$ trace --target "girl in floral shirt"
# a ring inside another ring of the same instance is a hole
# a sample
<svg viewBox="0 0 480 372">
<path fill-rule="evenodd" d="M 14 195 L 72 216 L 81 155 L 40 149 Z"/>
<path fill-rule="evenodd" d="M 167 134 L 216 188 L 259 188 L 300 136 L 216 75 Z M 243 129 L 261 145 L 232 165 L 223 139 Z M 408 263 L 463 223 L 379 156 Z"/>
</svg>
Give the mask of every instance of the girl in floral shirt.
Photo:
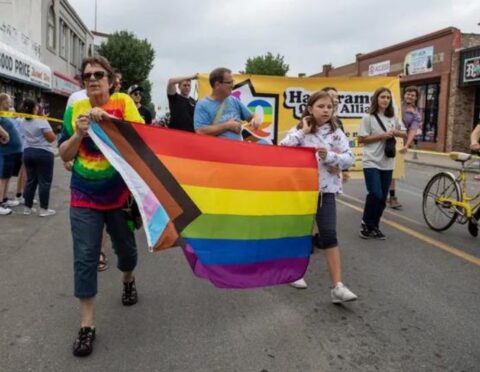
<svg viewBox="0 0 480 372">
<path fill-rule="evenodd" d="M 341 270 L 340 257 L 336 229 L 336 194 L 342 193 L 342 170 L 351 167 L 354 161 L 354 155 L 350 149 L 348 141 L 345 135 L 337 125 L 333 117 L 334 113 L 334 103 L 328 92 L 320 91 L 311 95 L 309 99 L 301 121 L 297 127 L 288 133 L 286 137 L 281 141 L 279 145 L 311 147 L 316 149 L 319 168 L 319 177 L 320 193 L 316 217 L 316 221 L 319 229 L 320 247 L 324 252 L 332 283 L 331 298 L 333 303 L 337 303 L 356 300 L 357 296 L 348 289 L 341 281 Z M 297 288 L 306 288 L 307 284 L 303 278 L 291 284 Z"/>
</svg>

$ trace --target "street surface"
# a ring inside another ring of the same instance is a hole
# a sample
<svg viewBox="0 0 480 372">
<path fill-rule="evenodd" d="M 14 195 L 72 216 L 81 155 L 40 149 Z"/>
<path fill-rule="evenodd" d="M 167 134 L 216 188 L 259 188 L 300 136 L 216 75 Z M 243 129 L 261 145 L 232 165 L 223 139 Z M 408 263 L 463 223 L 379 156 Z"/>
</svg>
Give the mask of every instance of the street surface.
<svg viewBox="0 0 480 372">
<path fill-rule="evenodd" d="M 130 308 L 122 307 L 120 277 L 112 250 L 108 251 L 109 269 L 100 274 L 95 321 L 97 337 L 93 354 L 84 360 L 72 357 L 71 346 L 79 327 L 79 314 L 76 300 L 73 296 L 72 253 L 68 214 L 69 176 L 57 157 L 51 206 L 59 213 L 52 217 L 23 216 L 19 207 L 16 214 L 0 218 L 1 235 L 0 256 L 0 371 L 255 371 L 480 371 L 480 238 L 471 238 L 465 225 L 455 225 L 446 232 L 437 233 L 426 228 L 421 212 L 421 193 L 427 181 L 438 169 L 407 164 L 407 179 L 398 183 L 398 196 L 404 206 L 401 211 L 387 211 L 382 229 L 389 239 L 385 241 L 364 241 L 358 237 L 365 190 L 363 181 L 349 181 L 338 204 L 338 227 L 345 282 L 360 298 L 357 302 L 336 306 L 330 303 L 328 274 L 321 251 L 314 254 L 306 278 L 310 288 L 300 291 L 287 285 L 253 290 L 221 290 L 193 276 L 179 248 L 153 254 L 147 251 L 143 231 L 138 232 L 139 263 L 136 275 L 140 303 Z"/>
</svg>

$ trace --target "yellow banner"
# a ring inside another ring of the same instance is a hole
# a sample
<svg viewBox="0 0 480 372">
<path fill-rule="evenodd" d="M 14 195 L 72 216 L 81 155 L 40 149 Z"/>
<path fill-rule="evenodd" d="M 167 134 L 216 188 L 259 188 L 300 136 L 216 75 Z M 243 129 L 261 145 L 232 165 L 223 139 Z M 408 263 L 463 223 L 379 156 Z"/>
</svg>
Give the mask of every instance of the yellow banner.
<svg viewBox="0 0 480 372">
<path fill-rule="evenodd" d="M 357 129 L 362 117 L 368 112 L 371 97 L 376 89 L 383 86 L 389 88 L 392 92 L 394 105 L 397 117 L 401 117 L 401 108 L 399 79 L 395 77 L 343 77 L 321 78 L 298 78 L 252 75 L 234 75 L 235 83 L 232 95 L 239 99 L 251 112 L 256 114 L 263 120 L 259 130 L 249 129 L 243 133 L 244 139 L 264 143 L 276 143 L 282 139 L 290 129 L 297 125 L 310 95 L 315 92 L 325 87 L 335 87 L 339 95 L 339 102 L 337 110 L 337 115 L 343 122 L 346 134 L 350 141 L 350 146 L 357 157 L 354 166 L 350 169 L 352 178 L 362 178 L 362 147 L 358 146 L 357 135 Z M 198 81 L 198 95 L 200 99 L 211 93 L 207 74 L 200 74 Z M 396 163 L 394 178 L 400 178 L 404 176 L 404 160 L 402 155 L 397 152 Z M 401 148 L 402 141 L 397 141 L 398 148 Z"/>
</svg>

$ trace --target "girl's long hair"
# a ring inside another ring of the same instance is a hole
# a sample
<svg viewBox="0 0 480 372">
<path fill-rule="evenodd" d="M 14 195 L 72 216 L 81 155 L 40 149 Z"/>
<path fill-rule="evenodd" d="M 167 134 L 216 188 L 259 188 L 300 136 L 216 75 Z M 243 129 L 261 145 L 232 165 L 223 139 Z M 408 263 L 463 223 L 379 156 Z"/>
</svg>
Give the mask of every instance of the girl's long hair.
<svg viewBox="0 0 480 372">
<path fill-rule="evenodd" d="M 303 125 L 302 122 L 305 117 L 310 116 L 310 124 L 312 125 L 311 134 L 316 133 L 318 127 L 316 123 L 312 123 L 313 117 L 308 111 L 308 107 L 313 107 L 316 101 L 320 99 L 327 98 L 331 101 L 333 109 L 335 106 L 334 102 L 331 96 L 325 91 L 321 90 L 314 93 L 310 96 L 303 112 L 302 113 L 300 121 L 297 126 L 297 129 L 301 129 Z M 329 122 L 330 128 L 333 133 L 338 127 L 337 120 L 335 116 L 335 112 L 333 112 Z"/>
<path fill-rule="evenodd" d="M 379 87 L 374 93 L 371 100 L 371 104 L 369 110 L 369 114 L 373 115 L 379 113 L 378 99 L 380 95 L 384 92 L 388 92 L 390 95 L 391 99 L 389 104 L 385 110 L 384 114 L 385 116 L 390 118 L 394 116 L 393 101 L 393 97 L 391 92 L 389 88 L 383 87 Z"/>
</svg>

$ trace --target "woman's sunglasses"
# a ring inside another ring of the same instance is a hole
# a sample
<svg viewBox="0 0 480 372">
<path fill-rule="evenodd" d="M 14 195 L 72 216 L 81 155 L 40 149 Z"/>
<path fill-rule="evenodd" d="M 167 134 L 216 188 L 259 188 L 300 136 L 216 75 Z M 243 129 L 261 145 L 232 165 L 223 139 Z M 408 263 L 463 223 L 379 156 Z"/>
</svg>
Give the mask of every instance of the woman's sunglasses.
<svg viewBox="0 0 480 372">
<path fill-rule="evenodd" d="M 105 71 L 96 71 L 92 73 L 86 73 L 82 74 L 82 80 L 85 81 L 91 80 L 91 79 L 93 75 L 94 80 L 97 81 L 98 81 L 104 78 L 107 74 L 107 72 Z"/>
</svg>

